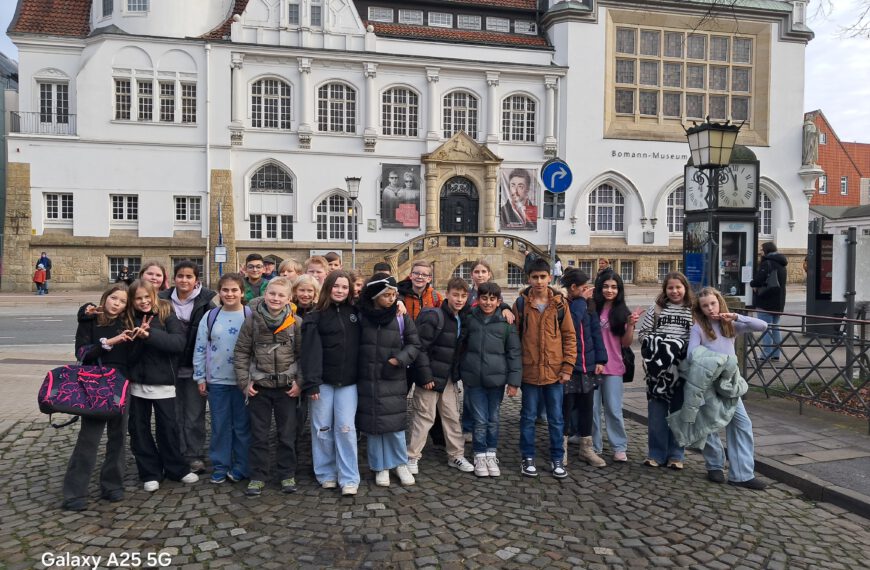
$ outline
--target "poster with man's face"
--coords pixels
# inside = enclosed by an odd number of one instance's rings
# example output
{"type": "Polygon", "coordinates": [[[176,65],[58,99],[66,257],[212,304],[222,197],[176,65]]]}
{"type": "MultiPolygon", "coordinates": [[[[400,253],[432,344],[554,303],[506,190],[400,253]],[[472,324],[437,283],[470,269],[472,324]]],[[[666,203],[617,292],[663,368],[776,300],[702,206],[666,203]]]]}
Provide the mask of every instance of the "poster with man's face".
{"type": "Polygon", "coordinates": [[[501,230],[518,231],[537,231],[538,207],[538,195],[539,195],[537,170],[518,168],[499,168],[499,190],[500,202],[499,217],[501,230]]]}
{"type": "Polygon", "coordinates": [[[420,222],[421,166],[417,165],[383,164],[382,169],[380,197],[382,228],[420,228],[420,222]]]}

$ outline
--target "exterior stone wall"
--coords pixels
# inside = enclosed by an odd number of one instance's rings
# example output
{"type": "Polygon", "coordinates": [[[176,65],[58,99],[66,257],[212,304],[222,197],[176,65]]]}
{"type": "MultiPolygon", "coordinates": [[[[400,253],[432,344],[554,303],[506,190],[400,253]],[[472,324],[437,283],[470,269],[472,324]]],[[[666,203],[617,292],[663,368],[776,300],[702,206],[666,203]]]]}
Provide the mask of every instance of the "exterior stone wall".
{"type": "Polygon", "coordinates": [[[32,236],[30,167],[30,163],[9,163],[7,167],[6,182],[6,190],[7,194],[5,220],[5,231],[3,241],[3,262],[2,291],[26,291],[35,290],[31,280],[36,262],[36,257],[32,258],[30,244],[32,236]]]}

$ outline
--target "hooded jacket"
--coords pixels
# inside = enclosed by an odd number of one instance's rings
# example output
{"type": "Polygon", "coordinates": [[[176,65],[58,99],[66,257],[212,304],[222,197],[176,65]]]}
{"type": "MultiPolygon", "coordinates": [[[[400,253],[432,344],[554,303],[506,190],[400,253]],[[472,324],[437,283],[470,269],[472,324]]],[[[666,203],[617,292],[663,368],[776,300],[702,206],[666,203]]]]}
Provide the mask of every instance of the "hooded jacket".
{"type": "MultiPolygon", "coordinates": [[[[458,340],[460,329],[456,316],[450,310],[447,303],[443,303],[439,308],[422,311],[415,322],[421,345],[420,354],[409,372],[414,381],[418,386],[422,386],[434,380],[435,384],[434,391],[443,392],[449,380],[458,380],[457,369],[458,340]],[[443,325],[440,332],[438,328],[439,320],[443,325]]],[[[458,314],[461,320],[468,312],[465,308],[458,314]]]]}
{"type": "Polygon", "coordinates": [[[253,384],[260,387],[289,389],[294,381],[301,384],[302,376],[298,363],[300,356],[302,341],[301,329],[302,321],[291,309],[283,323],[273,332],[256,309],[265,299],[256,298],[249,303],[252,313],[242,326],[234,351],[234,366],[239,387],[246,393],[249,385],[253,384]]]}
{"type": "MultiPolygon", "coordinates": [[[[149,336],[142,340],[136,339],[134,343],[140,344],[137,353],[137,357],[130,368],[131,381],[141,384],[158,385],[175,385],[179,363],[179,358],[185,349],[186,337],[181,322],[171,310],[165,322],[161,323],[159,317],[155,314],[150,323],[149,336]]],[[[141,325],[143,314],[137,312],[134,324],[137,326],[141,325]]]]}
{"type": "Polygon", "coordinates": [[[517,319],[522,347],[523,383],[538,385],[547,385],[560,382],[562,374],[571,375],[577,360],[577,339],[572,320],[567,318],[569,310],[568,304],[563,295],[548,287],[548,302],[543,312],[538,310],[531,296],[531,290],[529,286],[519,294],[523,297],[523,315],[519,314],[518,305],[515,301],[513,309],[517,319]],[[559,319],[560,310],[563,316],[559,319]]]}
{"type": "Polygon", "coordinates": [[[411,319],[416,319],[424,308],[436,308],[441,306],[443,299],[431,285],[427,284],[422,294],[418,294],[414,291],[412,280],[408,277],[397,283],[398,293],[400,298],[403,302],[411,319]]]}
{"type": "Polygon", "coordinates": [[[750,283],[751,287],[758,290],[765,287],[768,277],[775,270],[781,287],[765,291],[761,294],[755,293],[754,298],[754,306],[759,309],[767,311],[781,312],[784,310],[786,298],[787,266],[788,262],[787,258],[779,252],[773,252],[762,256],[759,269],[754,278],[750,283]]]}
{"type": "Polygon", "coordinates": [[[574,373],[594,373],[597,364],[607,364],[608,357],[601,333],[600,321],[597,317],[589,312],[587,301],[581,297],[570,301],[570,311],[577,338],[577,359],[574,369],[574,373]]]}
{"type": "Polygon", "coordinates": [[[357,365],[360,337],[360,327],[359,316],[356,308],[346,302],[323,310],[315,310],[306,314],[302,328],[302,353],[301,362],[304,380],[301,386],[303,393],[307,396],[319,393],[322,383],[341,388],[357,383],[357,365]]]}
{"type": "Polygon", "coordinates": [[[469,387],[496,388],[508,385],[520,387],[522,379],[522,355],[520,341],[516,327],[506,322],[499,308],[487,321],[479,307],[474,307],[463,322],[461,337],[462,354],[460,360],[460,376],[464,384],[469,387]]]}
{"type": "MultiPolygon", "coordinates": [[[[179,320],[186,338],[186,343],[178,362],[180,367],[193,367],[193,356],[196,344],[196,339],[199,323],[203,316],[212,308],[216,306],[214,300],[218,293],[214,291],[201,286],[199,294],[193,299],[193,306],[190,316],[190,320],[186,323],[179,320]]],[[[175,290],[175,286],[158,293],[158,297],[172,303],[172,295],[175,290]]],[[[173,304],[173,311],[176,309],[173,304]]]]}

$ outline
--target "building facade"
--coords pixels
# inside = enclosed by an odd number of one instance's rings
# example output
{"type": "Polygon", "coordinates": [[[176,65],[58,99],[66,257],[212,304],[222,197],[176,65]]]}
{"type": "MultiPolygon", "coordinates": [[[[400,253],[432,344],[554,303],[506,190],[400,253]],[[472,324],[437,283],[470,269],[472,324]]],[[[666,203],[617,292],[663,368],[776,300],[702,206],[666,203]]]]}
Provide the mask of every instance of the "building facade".
{"type": "Polygon", "coordinates": [[[56,287],[102,286],[121,266],[189,257],[201,260],[209,277],[216,275],[215,246],[227,247],[229,268],[235,269],[250,251],[300,259],[334,249],[348,260],[354,247],[361,269],[386,258],[402,274],[415,256],[435,260],[437,281],[469,271],[472,259],[488,258],[500,282],[519,286],[524,250],[547,248],[552,222],[541,218],[543,190],[538,171],[549,157],[560,156],[573,168],[574,182],[566,195],[567,219],[555,223],[557,250],[564,263],[592,271],[596,257],[609,257],[628,282],[651,283],[680,266],[683,204],[682,178],[688,152],[682,126],[707,117],[745,122],[738,142],[751,147],[761,162],[760,234],[786,252],[803,256],[808,210],[800,179],[804,49],[812,34],[804,22],[806,1],[741,0],[724,12],[717,2],[516,0],[420,2],[321,0],[70,0],[47,12],[42,2],[21,0],[9,32],[20,53],[20,107],[9,143],[7,234],[4,289],[28,288],[32,257],[45,250],[53,258],[56,287]],[[361,178],[359,198],[352,202],[345,178],[361,178]]]}
{"type": "Polygon", "coordinates": [[[818,164],[825,173],[816,181],[816,192],[811,201],[811,206],[853,207],[870,204],[870,144],[864,143],[842,141],[821,110],[816,110],[806,114],[807,119],[812,120],[819,133],[818,164]]]}

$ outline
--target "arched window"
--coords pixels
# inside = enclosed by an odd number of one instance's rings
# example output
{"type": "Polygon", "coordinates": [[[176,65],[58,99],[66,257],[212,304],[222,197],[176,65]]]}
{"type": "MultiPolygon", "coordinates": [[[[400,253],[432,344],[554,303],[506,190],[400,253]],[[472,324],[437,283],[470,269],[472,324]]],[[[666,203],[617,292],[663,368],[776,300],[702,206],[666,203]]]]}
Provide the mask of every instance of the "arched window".
{"type": "Polygon", "coordinates": [[[592,232],[624,232],[624,221],[625,199],[621,192],[609,184],[602,184],[591,193],[589,197],[588,222],[592,232]]]}
{"type": "Polygon", "coordinates": [[[766,192],[761,192],[759,203],[759,235],[768,237],[773,235],[772,226],[772,201],[766,192]]]}
{"type": "Polygon", "coordinates": [[[534,142],[536,127],[536,103],[532,98],[522,95],[514,95],[504,99],[502,109],[502,140],[514,142],[534,142]]]}
{"type": "Polygon", "coordinates": [[[252,127],[257,128],[269,128],[289,130],[291,126],[291,108],[290,85],[278,79],[262,79],[252,84],[251,98],[252,106],[252,127]]]}
{"type": "Polygon", "coordinates": [[[477,98],[470,93],[462,91],[455,91],[444,96],[443,101],[443,138],[451,138],[456,132],[465,131],[472,139],[478,140],[478,114],[479,102],[477,98]]]}
{"type": "Polygon", "coordinates": [[[336,193],[329,196],[318,204],[316,210],[316,236],[318,240],[346,240],[351,239],[351,232],[353,224],[352,213],[350,207],[350,202],[344,195],[336,193]]]}
{"type": "Polygon", "coordinates": [[[473,261],[465,261],[456,267],[451,277],[459,277],[466,281],[470,288],[472,285],[471,275],[473,268],[473,261]]]}
{"type": "Polygon", "coordinates": [[[408,88],[398,87],[385,91],[382,96],[382,112],[383,134],[388,135],[417,137],[418,133],[419,112],[418,95],[408,88]]]}
{"type": "Polygon", "coordinates": [[[507,286],[510,288],[518,288],[523,287],[526,283],[526,279],[522,267],[512,263],[508,263],[507,270],[507,286]]]}
{"type": "Polygon", "coordinates": [[[682,232],[683,228],[685,196],[684,187],[680,186],[669,194],[667,202],[667,217],[668,231],[673,234],[682,232]]]}
{"type": "Polygon", "coordinates": [[[293,193],[293,180],[290,174],[286,170],[275,164],[268,164],[259,168],[252,176],[250,182],[250,191],[262,193],[293,193]]]}
{"type": "Polygon", "coordinates": [[[329,83],[321,86],[318,90],[318,131],[326,132],[348,133],[352,134],[356,132],[356,91],[351,87],[341,83],[329,83]]]}

